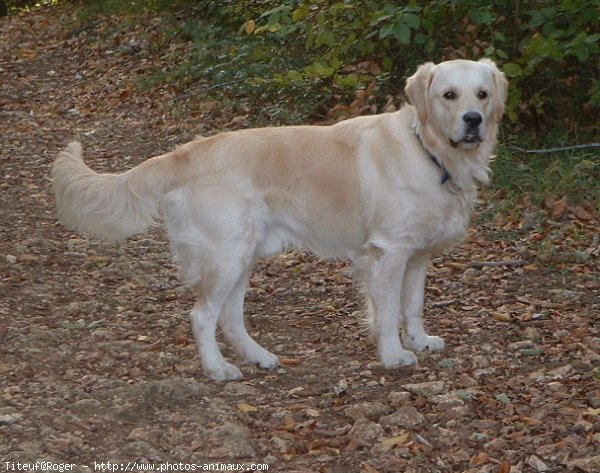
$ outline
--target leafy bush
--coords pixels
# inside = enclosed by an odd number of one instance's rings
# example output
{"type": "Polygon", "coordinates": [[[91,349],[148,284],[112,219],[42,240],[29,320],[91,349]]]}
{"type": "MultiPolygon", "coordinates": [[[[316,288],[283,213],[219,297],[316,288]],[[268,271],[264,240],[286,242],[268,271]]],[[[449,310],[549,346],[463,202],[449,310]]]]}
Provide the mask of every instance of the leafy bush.
{"type": "Polygon", "coordinates": [[[58,0],[0,0],[0,16],[5,16],[11,13],[20,11],[24,11],[36,6],[49,5],[57,3],[58,0]]]}
{"type": "Polygon", "coordinates": [[[510,198],[504,200],[507,209],[525,193],[539,204],[549,195],[569,195],[569,202],[586,202],[596,209],[600,203],[600,163],[593,149],[564,154],[530,155],[512,151],[507,142],[526,148],[547,148],[598,139],[598,117],[600,101],[598,8],[600,0],[531,1],[493,0],[482,5],[476,0],[433,0],[429,2],[370,0],[339,1],[317,0],[141,0],[122,2],[115,0],[88,0],[82,15],[85,22],[96,15],[125,13],[124,29],[139,31],[137,16],[151,9],[161,19],[160,28],[148,32],[152,57],[160,57],[160,66],[139,81],[147,88],[168,82],[178,96],[174,102],[185,107],[187,116],[196,111],[203,115],[203,123],[213,123],[216,128],[240,123],[231,119],[241,117],[245,126],[301,123],[382,111],[400,103],[405,79],[421,62],[486,56],[494,59],[510,78],[509,102],[497,158],[493,163],[495,189],[508,191],[510,198]]]}
{"type": "MultiPolygon", "coordinates": [[[[424,5],[414,1],[403,4],[373,0],[361,0],[350,2],[326,2],[315,0],[299,0],[278,5],[245,22],[243,30],[249,35],[270,37],[285,46],[284,51],[303,43],[305,64],[303,68],[291,67],[273,77],[275,83],[329,79],[329,83],[337,88],[364,86],[375,78],[381,84],[398,86],[408,71],[412,71],[417,64],[429,59],[436,61],[453,58],[478,58],[485,55],[495,60],[511,80],[511,90],[507,113],[510,120],[536,126],[546,122],[566,124],[571,130],[582,124],[595,124],[600,102],[598,7],[600,0],[565,0],[561,2],[542,0],[522,4],[513,0],[496,0],[482,5],[478,0],[434,0],[424,5]],[[364,74],[358,65],[370,62],[369,73],[364,74]]],[[[255,2],[241,1],[233,8],[239,11],[245,9],[245,4],[255,2]]]]}
{"type": "Polygon", "coordinates": [[[186,11],[179,15],[176,34],[193,41],[196,47],[172,77],[184,88],[197,81],[218,85],[213,90],[260,104],[271,119],[276,118],[271,111],[278,110],[280,121],[301,121],[312,115],[325,115],[335,104],[346,103],[348,107],[335,109],[343,115],[380,111],[401,92],[406,76],[425,60],[439,61],[448,59],[489,57],[496,61],[511,80],[507,116],[514,129],[542,130],[553,125],[578,136],[597,133],[600,104],[600,32],[598,26],[599,0],[535,0],[527,3],[514,0],[492,0],[483,4],[477,0],[433,0],[429,2],[372,0],[138,0],[134,2],[99,1],[89,2],[90,8],[152,9],[186,11]],[[367,95],[363,92],[373,83],[367,95]],[[287,112],[280,107],[284,101],[287,112]]]}

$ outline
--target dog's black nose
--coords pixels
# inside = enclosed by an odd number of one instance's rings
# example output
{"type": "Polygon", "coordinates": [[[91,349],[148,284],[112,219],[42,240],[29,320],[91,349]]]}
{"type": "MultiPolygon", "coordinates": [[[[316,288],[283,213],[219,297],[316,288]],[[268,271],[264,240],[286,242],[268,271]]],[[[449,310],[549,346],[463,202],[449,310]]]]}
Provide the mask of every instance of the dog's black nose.
{"type": "Polygon", "coordinates": [[[463,120],[469,127],[474,128],[478,127],[481,124],[482,120],[482,116],[479,112],[475,112],[471,111],[464,114],[462,118],[463,118],[463,120]]]}

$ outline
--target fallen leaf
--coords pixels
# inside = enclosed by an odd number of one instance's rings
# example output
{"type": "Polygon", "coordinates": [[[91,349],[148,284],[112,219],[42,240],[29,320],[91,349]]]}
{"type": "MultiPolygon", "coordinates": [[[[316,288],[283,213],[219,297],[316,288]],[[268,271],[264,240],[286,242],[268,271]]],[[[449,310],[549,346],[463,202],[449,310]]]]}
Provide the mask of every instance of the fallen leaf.
{"type": "Polygon", "coordinates": [[[591,408],[591,407],[584,411],[583,415],[595,417],[600,416],[600,408],[591,408]]]}
{"type": "Polygon", "coordinates": [[[374,467],[367,463],[363,463],[362,466],[363,468],[361,473],[379,473],[379,470],[375,469],[374,467]]]}
{"type": "Polygon", "coordinates": [[[281,358],[279,361],[281,366],[294,366],[302,364],[302,360],[295,358],[281,358]]]}
{"type": "Polygon", "coordinates": [[[379,444],[379,451],[388,451],[398,446],[406,444],[410,436],[409,432],[404,434],[386,439],[379,444]]]}
{"type": "Polygon", "coordinates": [[[497,321],[502,322],[510,322],[512,321],[512,317],[508,314],[504,313],[496,312],[493,314],[493,318],[497,321]]]}
{"type": "Polygon", "coordinates": [[[511,465],[509,461],[505,460],[500,464],[498,468],[497,473],[510,473],[511,469],[511,465]]]}
{"type": "Polygon", "coordinates": [[[292,431],[296,428],[296,423],[294,419],[290,416],[285,416],[287,417],[284,417],[282,422],[281,429],[288,431],[292,431]]]}
{"type": "Polygon", "coordinates": [[[250,35],[250,34],[254,33],[254,32],[256,28],[256,24],[254,20],[248,20],[244,25],[244,29],[246,33],[246,34],[250,35]]]}
{"type": "Polygon", "coordinates": [[[489,457],[487,453],[483,452],[481,452],[471,457],[470,462],[470,464],[475,465],[481,465],[486,463],[489,461],[489,457]]]}
{"type": "Polygon", "coordinates": [[[254,412],[258,412],[258,408],[255,406],[245,403],[239,403],[237,406],[240,411],[244,413],[254,412]]]}
{"type": "Polygon", "coordinates": [[[564,213],[566,210],[568,205],[568,201],[567,196],[564,196],[564,197],[557,201],[552,204],[551,209],[551,214],[553,218],[557,219],[561,217],[564,213]]]}

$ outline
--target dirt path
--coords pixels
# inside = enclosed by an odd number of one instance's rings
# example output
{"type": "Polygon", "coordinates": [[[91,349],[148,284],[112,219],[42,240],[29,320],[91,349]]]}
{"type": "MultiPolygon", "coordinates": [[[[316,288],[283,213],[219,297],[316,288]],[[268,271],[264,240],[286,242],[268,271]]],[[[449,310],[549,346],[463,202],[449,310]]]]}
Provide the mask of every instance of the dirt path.
{"type": "Polygon", "coordinates": [[[275,472],[445,472],[508,473],[529,472],[600,471],[600,305],[596,221],[568,216],[539,230],[520,225],[481,224],[458,250],[433,262],[428,288],[427,322],[433,333],[445,336],[448,348],[443,354],[421,354],[418,368],[386,371],[377,364],[360,325],[361,304],[344,263],[328,264],[300,252],[262,262],[254,275],[247,299],[247,323],[258,340],[281,357],[284,365],[275,373],[244,367],[245,381],[214,385],[202,376],[187,316],[192,297],[180,284],[161,230],[130,240],[120,248],[75,236],[56,223],[48,174],[56,152],[75,136],[83,141],[87,161],[97,170],[123,170],[206,129],[200,116],[177,118],[169,91],[136,92],[138,78],[161,59],[138,53],[126,31],[110,36],[102,23],[84,30],[73,27],[70,5],[0,20],[0,209],[0,469],[11,468],[6,462],[74,462],[80,472],[97,462],[177,463],[268,463],[275,472]],[[476,268],[470,262],[525,259],[526,265],[476,268]],[[547,241],[557,252],[540,252],[547,241]],[[579,256],[559,258],[577,251],[579,256]]]}

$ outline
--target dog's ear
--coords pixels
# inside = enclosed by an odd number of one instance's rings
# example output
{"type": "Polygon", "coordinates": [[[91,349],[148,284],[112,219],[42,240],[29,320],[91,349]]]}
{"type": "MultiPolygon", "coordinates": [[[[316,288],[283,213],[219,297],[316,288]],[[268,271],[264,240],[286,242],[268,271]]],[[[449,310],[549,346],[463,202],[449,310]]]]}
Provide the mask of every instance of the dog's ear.
{"type": "Polygon", "coordinates": [[[494,82],[493,103],[492,101],[494,118],[496,122],[500,121],[504,113],[508,90],[508,83],[505,74],[497,68],[496,64],[489,59],[484,58],[478,61],[491,69],[494,82]]]}
{"type": "Polygon", "coordinates": [[[418,119],[422,124],[426,124],[429,120],[429,114],[430,106],[429,93],[432,80],[434,63],[430,62],[420,65],[415,74],[407,79],[407,83],[405,88],[405,92],[408,97],[411,104],[416,108],[418,119]]]}

